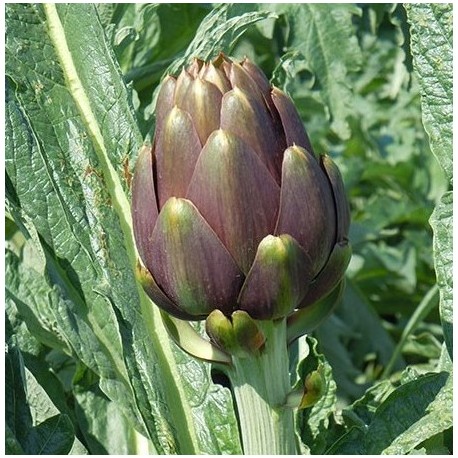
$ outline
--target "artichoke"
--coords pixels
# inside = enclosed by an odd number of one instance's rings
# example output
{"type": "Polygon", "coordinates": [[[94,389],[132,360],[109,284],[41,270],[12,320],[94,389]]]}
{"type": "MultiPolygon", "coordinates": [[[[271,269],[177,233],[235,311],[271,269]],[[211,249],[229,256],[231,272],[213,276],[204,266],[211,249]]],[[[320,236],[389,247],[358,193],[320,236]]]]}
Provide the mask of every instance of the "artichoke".
{"type": "Polygon", "coordinates": [[[213,62],[206,63],[197,59],[177,77],[169,76],[164,80],[158,96],[156,108],[157,120],[153,146],[141,150],[135,169],[132,193],[132,214],[135,239],[145,270],[143,285],[154,302],[169,314],[185,320],[201,320],[217,309],[227,316],[238,310],[246,311],[253,319],[262,320],[282,318],[325,297],[340,284],[351,254],[347,237],[350,221],[348,205],[341,176],[336,166],[328,156],[315,156],[309,139],[292,101],[279,89],[271,86],[262,71],[246,58],[239,64],[220,54],[213,62]]]}

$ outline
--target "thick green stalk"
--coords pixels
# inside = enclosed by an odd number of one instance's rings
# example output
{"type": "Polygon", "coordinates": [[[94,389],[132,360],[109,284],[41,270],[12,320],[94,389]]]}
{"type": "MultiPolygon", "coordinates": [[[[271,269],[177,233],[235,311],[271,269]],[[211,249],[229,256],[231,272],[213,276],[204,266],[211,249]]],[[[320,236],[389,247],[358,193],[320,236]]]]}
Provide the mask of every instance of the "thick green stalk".
{"type": "Polygon", "coordinates": [[[286,397],[291,389],[289,377],[286,329],[286,320],[280,320],[276,322],[268,321],[258,321],[257,323],[266,337],[265,345],[258,355],[245,358],[234,356],[232,366],[227,372],[232,384],[235,395],[241,431],[244,454],[249,455],[290,455],[297,454],[296,439],[294,424],[293,412],[290,408],[284,407],[286,397]]]}

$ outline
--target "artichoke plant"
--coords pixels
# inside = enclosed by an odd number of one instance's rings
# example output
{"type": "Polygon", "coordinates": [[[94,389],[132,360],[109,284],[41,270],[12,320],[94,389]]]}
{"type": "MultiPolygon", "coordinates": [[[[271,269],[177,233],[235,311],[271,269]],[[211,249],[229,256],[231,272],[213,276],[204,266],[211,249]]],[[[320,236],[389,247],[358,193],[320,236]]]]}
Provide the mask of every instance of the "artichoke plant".
{"type": "Polygon", "coordinates": [[[142,150],[138,159],[133,180],[133,220],[135,237],[140,256],[150,275],[146,290],[156,304],[172,316],[188,320],[204,320],[215,308],[228,317],[236,310],[244,310],[254,319],[263,320],[287,317],[295,311],[309,306],[331,292],[340,282],[350,257],[350,249],[347,238],[350,217],[341,176],[336,166],[328,156],[317,157],[293,103],[285,93],[270,84],[260,69],[246,58],[239,64],[222,55],[208,64],[197,59],[177,77],[168,76],[162,84],[156,105],[157,121],[153,147],[142,150]]]}
{"type": "Polygon", "coordinates": [[[246,58],[239,64],[222,55],[208,64],[197,59],[177,77],[167,76],[158,95],[156,110],[157,120],[153,147],[144,147],[138,158],[134,175],[132,215],[136,243],[144,267],[139,268],[139,279],[149,296],[162,310],[162,319],[171,336],[182,349],[198,358],[218,363],[230,380],[237,405],[244,454],[297,454],[292,408],[302,408],[312,405],[320,395],[321,377],[319,372],[309,374],[302,387],[291,389],[288,365],[288,345],[296,338],[312,329],[329,313],[341,288],[343,276],[351,251],[347,238],[350,218],[341,175],[329,156],[316,156],[293,102],[279,89],[271,86],[262,71],[246,58]],[[188,321],[206,319],[206,329],[210,341],[202,337],[188,321]]]}

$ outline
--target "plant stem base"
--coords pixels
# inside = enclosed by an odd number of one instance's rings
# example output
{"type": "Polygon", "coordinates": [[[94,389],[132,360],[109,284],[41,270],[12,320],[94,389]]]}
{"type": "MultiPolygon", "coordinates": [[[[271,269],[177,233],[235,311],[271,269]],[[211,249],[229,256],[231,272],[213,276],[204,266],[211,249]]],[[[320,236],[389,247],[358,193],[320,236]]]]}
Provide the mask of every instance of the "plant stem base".
{"type": "Polygon", "coordinates": [[[292,455],[297,454],[296,438],[294,424],[293,412],[290,408],[284,407],[286,397],[291,389],[289,375],[286,328],[286,320],[280,320],[276,322],[268,321],[257,321],[258,325],[266,337],[265,345],[258,355],[247,357],[233,357],[233,365],[227,372],[232,384],[236,401],[240,424],[244,454],[249,455],[292,455]]]}

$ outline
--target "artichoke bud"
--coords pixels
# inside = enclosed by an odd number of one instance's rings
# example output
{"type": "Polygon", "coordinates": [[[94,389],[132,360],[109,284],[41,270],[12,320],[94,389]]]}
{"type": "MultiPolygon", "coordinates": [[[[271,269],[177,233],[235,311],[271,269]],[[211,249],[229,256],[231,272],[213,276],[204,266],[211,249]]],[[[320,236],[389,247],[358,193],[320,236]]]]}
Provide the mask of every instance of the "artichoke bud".
{"type": "Polygon", "coordinates": [[[264,335],[256,323],[246,311],[239,310],[232,313],[232,322],[236,341],[239,347],[249,354],[254,353],[262,349],[265,342],[265,337],[264,335]]]}
{"type": "Polygon", "coordinates": [[[319,369],[314,371],[307,375],[304,384],[304,389],[302,398],[298,408],[301,409],[313,406],[318,400],[322,397],[325,385],[325,381],[323,375],[319,369]]]}
{"type": "Polygon", "coordinates": [[[285,405],[291,408],[296,408],[300,410],[305,408],[312,407],[323,395],[326,382],[321,370],[321,365],[319,368],[306,376],[303,386],[296,389],[288,394],[285,405]]]}
{"type": "Polygon", "coordinates": [[[234,354],[237,350],[237,345],[231,320],[227,317],[219,310],[215,310],[206,318],[206,331],[212,342],[229,354],[234,354]]]}
{"type": "Polygon", "coordinates": [[[264,344],[265,338],[254,320],[245,311],[235,311],[230,318],[226,317],[220,310],[215,310],[206,318],[206,331],[212,342],[224,351],[232,355],[240,357],[247,357],[258,352],[264,344]]]}
{"type": "Polygon", "coordinates": [[[221,346],[240,349],[244,347],[237,339],[237,335],[247,332],[254,342],[245,336],[242,341],[255,349],[261,340],[255,331],[245,331],[252,325],[246,316],[253,320],[273,320],[286,318],[319,302],[341,283],[351,252],[348,237],[350,215],[340,172],[329,157],[316,155],[293,102],[284,92],[272,86],[259,68],[247,59],[237,64],[221,53],[213,62],[207,63],[197,59],[178,76],[166,76],[159,91],[156,108],[156,127],[153,146],[142,149],[136,163],[132,189],[132,214],[135,239],[145,271],[140,276],[146,292],[160,308],[178,318],[188,320],[208,319],[210,333],[221,346]],[[242,310],[246,315],[232,315],[242,310]]]}

